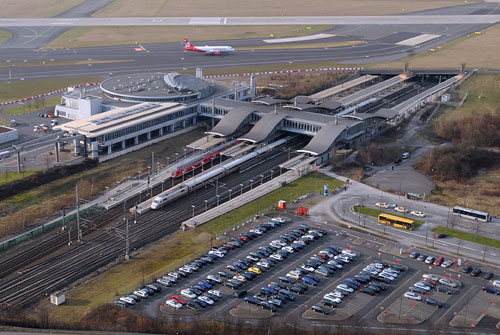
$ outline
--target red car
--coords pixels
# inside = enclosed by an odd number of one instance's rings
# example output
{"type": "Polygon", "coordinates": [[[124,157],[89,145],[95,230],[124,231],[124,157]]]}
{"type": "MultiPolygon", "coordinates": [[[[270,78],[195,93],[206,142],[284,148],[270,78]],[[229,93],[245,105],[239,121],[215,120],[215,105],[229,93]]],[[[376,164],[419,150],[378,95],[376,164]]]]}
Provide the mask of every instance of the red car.
{"type": "Polygon", "coordinates": [[[171,299],[183,305],[187,303],[187,301],[181,297],[177,295],[175,295],[171,297],[171,299]]]}
{"type": "Polygon", "coordinates": [[[434,262],[433,264],[436,266],[440,266],[442,264],[444,260],[443,256],[439,256],[434,262]]]}
{"type": "Polygon", "coordinates": [[[239,239],[245,242],[249,241],[247,240],[249,239],[245,236],[241,235],[237,237],[239,239]]]}
{"type": "Polygon", "coordinates": [[[429,278],[426,278],[425,281],[431,284],[435,285],[439,284],[437,282],[429,278]]]}
{"type": "Polygon", "coordinates": [[[227,244],[222,245],[230,249],[235,249],[235,246],[229,243],[225,243],[227,244]]]}

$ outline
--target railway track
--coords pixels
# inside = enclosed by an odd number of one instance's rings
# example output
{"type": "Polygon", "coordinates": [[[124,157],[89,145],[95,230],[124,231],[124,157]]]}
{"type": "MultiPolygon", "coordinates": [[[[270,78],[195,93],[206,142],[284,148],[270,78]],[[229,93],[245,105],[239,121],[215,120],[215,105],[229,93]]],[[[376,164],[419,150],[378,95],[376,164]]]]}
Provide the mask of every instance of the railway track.
{"type": "MultiPolygon", "coordinates": [[[[114,211],[106,212],[109,218],[96,224],[102,231],[94,232],[93,238],[81,244],[75,244],[56,257],[50,258],[27,269],[13,279],[3,282],[0,286],[0,304],[8,304],[12,306],[23,306],[43,297],[54,290],[65,286],[123,255],[125,249],[123,240],[101,229],[108,223],[121,215],[121,208],[114,211]]],[[[192,215],[192,205],[195,205],[196,213],[205,210],[205,204],[204,200],[208,199],[211,207],[215,204],[215,188],[207,186],[194,192],[179,200],[164,206],[162,210],[149,212],[138,218],[138,224],[132,224],[129,231],[130,239],[130,248],[139,248],[157,240],[179,229],[181,222],[188,218],[192,215]]],[[[256,176],[265,175],[263,182],[270,180],[270,170],[287,160],[287,152],[280,152],[273,152],[253,167],[241,173],[235,173],[220,179],[219,183],[226,186],[226,190],[220,193],[219,203],[227,201],[229,197],[228,189],[240,189],[239,185],[245,183],[244,192],[252,187],[247,181],[252,178],[259,180],[256,176]]],[[[19,257],[27,259],[37,251],[35,247],[19,257]]],[[[123,228],[123,223],[119,223],[118,227],[123,228]]],[[[238,194],[233,194],[233,199],[238,194]]]]}

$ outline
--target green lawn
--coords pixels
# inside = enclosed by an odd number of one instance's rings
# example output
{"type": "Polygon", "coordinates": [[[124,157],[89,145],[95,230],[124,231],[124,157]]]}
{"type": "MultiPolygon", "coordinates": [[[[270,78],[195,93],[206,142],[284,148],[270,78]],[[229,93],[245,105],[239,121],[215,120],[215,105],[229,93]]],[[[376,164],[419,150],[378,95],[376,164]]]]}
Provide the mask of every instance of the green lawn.
{"type": "Polygon", "coordinates": [[[34,170],[28,170],[23,173],[11,172],[0,172],[0,184],[8,183],[9,182],[27,177],[39,171],[44,170],[42,169],[38,169],[34,170]]]}
{"type": "Polygon", "coordinates": [[[355,212],[359,213],[377,218],[379,214],[383,213],[393,215],[404,218],[412,220],[414,220],[415,224],[417,228],[421,225],[422,225],[424,221],[404,216],[385,212],[380,210],[358,205],[359,206],[354,206],[354,208],[355,212]]]}
{"type": "Polygon", "coordinates": [[[441,226],[439,226],[433,230],[436,233],[443,233],[456,238],[476,243],[491,247],[500,248],[500,240],[495,239],[487,237],[481,235],[477,236],[475,234],[469,233],[454,229],[441,226]]]}
{"type": "Polygon", "coordinates": [[[15,104],[2,110],[2,113],[9,115],[19,115],[26,114],[45,108],[50,108],[55,107],[56,104],[60,103],[61,100],[61,96],[52,96],[54,97],[39,99],[38,101],[20,105],[19,104],[15,104]]]}
{"type": "Polygon", "coordinates": [[[9,101],[25,98],[66,88],[73,85],[94,82],[99,82],[103,80],[103,78],[99,76],[86,76],[84,77],[74,77],[51,79],[49,79],[18,81],[7,83],[6,82],[0,83],[0,102],[9,101]]]}
{"type": "Polygon", "coordinates": [[[4,30],[0,30],[0,43],[5,41],[11,38],[11,34],[7,31],[4,30]]]}
{"type": "Polygon", "coordinates": [[[245,221],[266,209],[277,207],[278,200],[284,200],[289,201],[291,193],[293,198],[311,192],[318,193],[322,192],[324,183],[328,183],[331,191],[345,182],[324,175],[317,172],[313,172],[306,176],[301,178],[262,197],[232,211],[206,223],[197,228],[201,231],[215,233],[224,231],[232,227],[238,223],[245,221]]]}

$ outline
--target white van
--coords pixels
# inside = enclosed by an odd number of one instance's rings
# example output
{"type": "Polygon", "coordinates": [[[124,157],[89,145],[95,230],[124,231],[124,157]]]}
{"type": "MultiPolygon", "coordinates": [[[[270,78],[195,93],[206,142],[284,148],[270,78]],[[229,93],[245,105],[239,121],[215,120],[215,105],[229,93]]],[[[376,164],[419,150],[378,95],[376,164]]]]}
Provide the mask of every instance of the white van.
{"type": "Polygon", "coordinates": [[[52,119],[51,121],[51,125],[52,127],[58,124],[58,120],[56,119],[52,119]]]}
{"type": "Polygon", "coordinates": [[[408,152],[404,152],[402,155],[402,159],[408,159],[410,157],[410,153],[408,152]]]}

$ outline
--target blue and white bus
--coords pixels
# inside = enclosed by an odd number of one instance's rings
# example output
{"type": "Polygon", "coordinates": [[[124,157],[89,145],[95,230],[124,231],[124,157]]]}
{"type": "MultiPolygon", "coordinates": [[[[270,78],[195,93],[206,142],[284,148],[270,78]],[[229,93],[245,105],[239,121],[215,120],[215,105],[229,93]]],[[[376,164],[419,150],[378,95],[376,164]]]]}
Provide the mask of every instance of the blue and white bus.
{"type": "Polygon", "coordinates": [[[473,220],[479,221],[486,222],[491,220],[489,213],[476,210],[462,207],[456,205],[453,209],[453,215],[457,215],[466,218],[473,220]]]}

